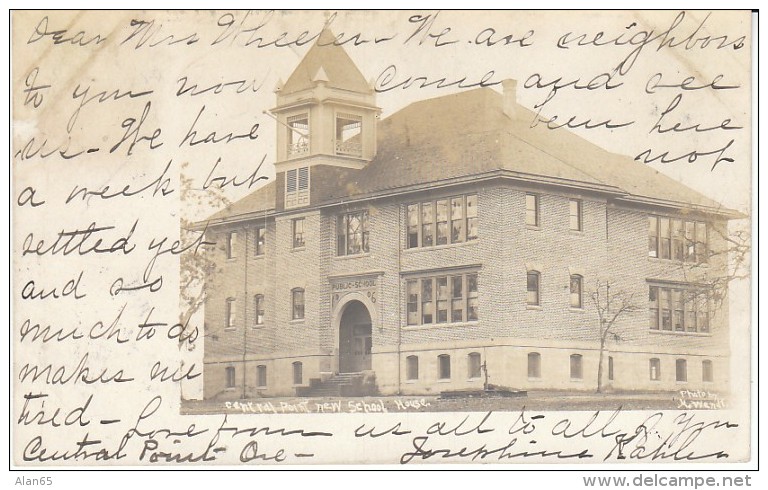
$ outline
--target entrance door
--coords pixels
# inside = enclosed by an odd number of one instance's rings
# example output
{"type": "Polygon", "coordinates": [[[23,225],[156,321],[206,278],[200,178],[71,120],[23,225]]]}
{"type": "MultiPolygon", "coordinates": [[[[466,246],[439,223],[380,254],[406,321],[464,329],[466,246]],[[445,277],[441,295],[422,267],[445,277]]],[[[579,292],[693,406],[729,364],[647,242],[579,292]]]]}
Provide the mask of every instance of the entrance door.
{"type": "Polygon", "coordinates": [[[353,329],[353,354],[351,362],[353,372],[358,372],[371,369],[371,355],[372,345],[371,324],[365,325],[355,325],[353,329]]]}
{"type": "Polygon", "coordinates": [[[372,334],[371,317],[365,305],[358,301],[351,301],[344,309],[340,323],[339,334],[339,372],[345,373],[358,372],[371,369],[372,334]]]}

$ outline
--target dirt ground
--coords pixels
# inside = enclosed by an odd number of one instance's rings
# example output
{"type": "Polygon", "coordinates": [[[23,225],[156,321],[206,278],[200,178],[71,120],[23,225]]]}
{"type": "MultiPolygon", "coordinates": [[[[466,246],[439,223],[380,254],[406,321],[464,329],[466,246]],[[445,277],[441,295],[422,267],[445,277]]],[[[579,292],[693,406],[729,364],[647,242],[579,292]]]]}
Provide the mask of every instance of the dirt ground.
{"type": "Polygon", "coordinates": [[[437,396],[394,396],[311,398],[290,397],[278,398],[257,398],[226,401],[200,400],[182,401],[181,414],[209,414],[228,413],[279,414],[312,413],[451,412],[517,411],[524,409],[534,411],[605,411],[618,409],[627,410],[672,410],[691,407],[681,406],[681,396],[679,392],[657,393],[609,393],[603,394],[563,392],[529,392],[523,396],[507,398],[497,397],[466,397],[451,399],[442,399],[437,396]]]}

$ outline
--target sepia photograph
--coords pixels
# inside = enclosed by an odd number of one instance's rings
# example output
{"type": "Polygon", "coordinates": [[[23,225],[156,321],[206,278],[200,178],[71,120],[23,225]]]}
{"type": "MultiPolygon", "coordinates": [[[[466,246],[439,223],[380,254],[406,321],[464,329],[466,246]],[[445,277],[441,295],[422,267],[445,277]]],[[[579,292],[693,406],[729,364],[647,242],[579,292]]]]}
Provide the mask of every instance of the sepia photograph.
{"type": "Polygon", "coordinates": [[[748,463],[756,457],[753,446],[756,333],[752,310],[753,196],[753,25],[750,11],[344,11],[15,11],[11,15],[12,328],[11,467],[279,465],[410,465],[423,463],[586,464],[748,463]]]}

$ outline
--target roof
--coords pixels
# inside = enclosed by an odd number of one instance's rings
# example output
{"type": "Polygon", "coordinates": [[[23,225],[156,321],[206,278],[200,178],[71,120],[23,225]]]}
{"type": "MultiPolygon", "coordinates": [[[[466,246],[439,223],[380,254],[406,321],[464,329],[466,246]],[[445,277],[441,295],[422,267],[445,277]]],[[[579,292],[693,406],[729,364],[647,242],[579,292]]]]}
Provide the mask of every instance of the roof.
{"type": "MultiPolygon", "coordinates": [[[[562,128],[551,130],[542,125],[530,128],[535,113],[515,103],[512,118],[503,111],[503,95],[489,88],[480,88],[413,103],[378,123],[376,158],[364,168],[350,173],[351,181],[340,183],[337,188],[325,192],[328,203],[412,190],[447,182],[494,174],[542,184],[552,184],[613,194],[614,198],[684,208],[701,208],[726,215],[736,213],[723,208],[720,204],[654,169],[627,156],[613,154],[562,128]]],[[[274,209],[274,183],[270,183],[216,215],[211,219],[246,217],[250,214],[274,209]]]]}
{"type": "Polygon", "coordinates": [[[325,81],[329,87],[359,92],[370,92],[371,88],[365,78],[343,48],[342,46],[335,44],[336,36],[328,29],[324,29],[316,41],[285,83],[280,90],[284,93],[291,93],[313,88],[316,81],[325,81]]]}
{"type": "Polygon", "coordinates": [[[276,186],[274,180],[263,186],[239,200],[233,203],[211,216],[207,221],[214,223],[224,221],[240,219],[255,218],[261,216],[274,210],[276,197],[275,188],[276,186]]]}

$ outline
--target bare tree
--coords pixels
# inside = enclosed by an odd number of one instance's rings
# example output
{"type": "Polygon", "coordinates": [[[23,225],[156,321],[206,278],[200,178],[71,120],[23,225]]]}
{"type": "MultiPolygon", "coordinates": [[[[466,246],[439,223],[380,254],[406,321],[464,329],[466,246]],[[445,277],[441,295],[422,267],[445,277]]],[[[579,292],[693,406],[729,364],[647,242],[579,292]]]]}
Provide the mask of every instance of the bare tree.
{"type": "MultiPolygon", "coordinates": [[[[207,289],[207,279],[218,270],[218,266],[211,256],[211,247],[216,244],[205,240],[205,228],[201,229],[200,225],[190,220],[182,212],[180,220],[180,240],[183,247],[188,247],[180,256],[180,306],[179,321],[185,330],[192,319],[204,305],[207,289]]],[[[207,210],[220,209],[230,205],[220,186],[212,186],[206,189],[199,189],[192,186],[193,180],[182,172],[180,176],[181,200],[189,205],[202,206],[207,210]]],[[[184,344],[188,350],[194,349],[193,343],[189,342],[189,332],[186,341],[180,338],[180,349],[184,344]]]]}
{"type": "Polygon", "coordinates": [[[630,294],[623,291],[612,291],[611,282],[597,279],[591,298],[598,316],[599,331],[599,360],[597,378],[597,392],[601,393],[603,389],[603,364],[607,341],[612,339],[617,342],[622,339],[613,329],[625,314],[640,310],[635,301],[634,294],[630,294]]]}

